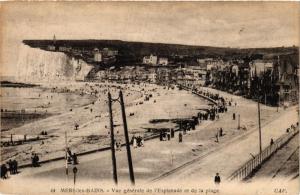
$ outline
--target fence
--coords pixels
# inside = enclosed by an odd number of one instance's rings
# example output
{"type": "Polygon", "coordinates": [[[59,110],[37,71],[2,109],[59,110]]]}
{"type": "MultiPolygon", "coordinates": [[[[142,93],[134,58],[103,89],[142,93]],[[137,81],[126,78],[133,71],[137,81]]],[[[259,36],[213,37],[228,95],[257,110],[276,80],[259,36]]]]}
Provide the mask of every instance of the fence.
{"type": "Polygon", "coordinates": [[[293,131],[292,129],[287,133],[285,134],[280,137],[271,145],[270,145],[263,150],[260,154],[258,154],[247,162],[241,167],[237,170],[229,177],[226,179],[231,180],[240,181],[245,179],[259,169],[261,165],[273,155],[276,151],[282,147],[291,139],[297,134],[299,133],[299,126],[297,126],[293,131]]]}

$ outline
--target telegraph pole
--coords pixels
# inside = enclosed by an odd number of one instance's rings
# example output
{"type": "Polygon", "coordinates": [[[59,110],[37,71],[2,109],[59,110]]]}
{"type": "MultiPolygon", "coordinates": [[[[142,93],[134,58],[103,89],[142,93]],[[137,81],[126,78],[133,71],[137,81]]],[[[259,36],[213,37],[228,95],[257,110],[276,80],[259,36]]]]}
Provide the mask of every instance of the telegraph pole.
{"type": "Polygon", "coordinates": [[[110,126],[111,143],[111,149],[112,159],[113,173],[113,177],[115,184],[118,184],[117,171],[116,163],[115,148],[114,131],[113,123],[112,106],[112,100],[110,92],[108,92],[108,98],[109,110],[110,126]]]}
{"type": "Polygon", "coordinates": [[[67,137],[67,131],[65,131],[65,165],[66,175],[68,175],[68,152],[67,137]]]}
{"type": "Polygon", "coordinates": [[[258,99],[258,117],[259,131],[259,144],[260,154],[262,151],[262,147],[261,132],[261,127],[260,112],[260,103],[258,99]]]}
{"type": "Polygon", "coordinates": [[[131,153],[129,139],[127,125],[126,117],[125,108],[124,104],[122,91],[120,91],[119,94],[121,107],[123,123],[124,128],[124,132],[126,144],[127,155],[128,161],[129,171],[131,183],[133,186],[135,183],[134,173],[133,169],[131,153]]]}

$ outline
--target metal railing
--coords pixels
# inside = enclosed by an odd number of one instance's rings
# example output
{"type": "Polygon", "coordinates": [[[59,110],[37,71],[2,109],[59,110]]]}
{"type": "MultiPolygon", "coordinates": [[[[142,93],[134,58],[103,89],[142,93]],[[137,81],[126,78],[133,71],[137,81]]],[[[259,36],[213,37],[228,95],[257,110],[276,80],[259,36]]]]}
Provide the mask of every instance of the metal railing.
{"type": "Polygon", "coordinates": [[[283,135],[276,140],[275,140],[273,144],[267,147],[260,153],[255,156],[234,172],[226,179],[231,180],[239,181],[244,180],[249,176],[259,169],[261,165],[271,157],[276,151],[282,147],[291,139],[297,134],[299,133],[299,126],[296,126],[295,130],[292,129],[287,133],[283,135]]]}

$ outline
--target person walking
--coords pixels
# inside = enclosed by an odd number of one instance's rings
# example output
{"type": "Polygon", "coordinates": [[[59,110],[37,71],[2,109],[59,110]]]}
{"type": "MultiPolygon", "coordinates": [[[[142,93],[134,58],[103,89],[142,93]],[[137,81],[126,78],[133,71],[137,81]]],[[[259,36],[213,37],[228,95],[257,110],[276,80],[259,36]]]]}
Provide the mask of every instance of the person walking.
{"type": "Polygon", "coordinates": [[[32,160],[33,162],[33,167],[38,167],[39,165],[39,158],[37,154],[35,152],[32,160]]]}
{"type": "Polygon", "coordinates": [[[181,131],[179,134],[179,142],[182,142],[183,141],[182,138],[183,137],[181,131]]]}
{"type": "Polygon", "coordinates": [[[79,126],[78,122],[77,124],[76,122],[74,126],[75,127],[74,130],[78,130],[79,126]]]}
{"type": "Polygon", "coordinates": [[[170,133],[167,133],[167,138],[169,142],[171,138],[171,137],[170,133]]]}
{"type": "Polygon", "coordinates": [[[141,147],[141,138],[142,140],[141,136],[138,136],[137,139],[137,146],[140,147],[141,147]]]}
{"type": "Polygon", "coordinates": [[[218,144],[219,140],[219,132],[217,132],[215,136],[216,137],[216,141],[218,144]]]}
{"type": "Polygon", "coordinates": [[[163,137],[162,141],[166,141],[167,139],[167,135],[165,131],[163,133],[163,137]]]}
{"type": "Polygon", "coordinates": [[[35,167],[35,163],[34,154],[33,152],[31,156],[32,167],[35,167]]]}
{"type": "Polygon", "coordinates": [[[163,141],[163,133],[161,129],[160,134],[160,141],[163,141]]]}
{"type": "Polygon", "coordinates": [[[216,185],[219,185],[221,181],[221,179],[218,172],[217,174],[216,172],[215,178],[214,176],[214,181],[216,185]]]}
{"type": "Polygon", "coordinates": [[[13,167],[13,174],[17,174],[18,172],[18,163],[15,159],[12,161],[13,167]]]}
{"type": "Polygon", "coordinates": [[[171,130],[171,138],[174,138],[175,132],[173,128],[171,130]]]}
{"type": "Polygon", "coordinates": [[[219,133],[220,137],[224,136],[223,135],[223,130],[224,129],[220,128],[219,133]]]}
{"type": "Polygon", "coordinates": [[[72,158],[69,154],[67,158],[67,163],[70,164],[72,164],[72,158]]]}
{"type": "Polygon", "coordinates": [[[72,157],[73,161],[73,165],[77,165],[78,163],[78,159],[76,153],[73,153],[72,157]]]}
{"type": "Polygon", "coordinates": [[[133,137],[133,147],[136,148],[137,148],[137,141],[136,137],[133,137]]]}
{"type": "Polygon", "coordinates": [[[1,167],[1,178],[3,179],[7,179],[8,176],[7,175],[8,170],[6,166],[6,164],[2,164],[1,167]]]}
{"type": "Polygon", "coordinates": [[[11,176],[13,173],[13,164],[11,159],[7,162],[8,166],[8,169],[10,173],[11,176]]]}

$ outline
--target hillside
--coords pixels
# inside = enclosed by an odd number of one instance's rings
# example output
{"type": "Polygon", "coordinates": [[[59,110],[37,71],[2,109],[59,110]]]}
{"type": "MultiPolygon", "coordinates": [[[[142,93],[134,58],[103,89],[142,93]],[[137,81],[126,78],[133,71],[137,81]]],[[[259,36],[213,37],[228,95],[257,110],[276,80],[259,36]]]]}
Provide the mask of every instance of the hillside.
{"type": "MultiPolygon", "coordinates": [[[[133,63],[140,62],[143,56],[152,54],[162,56],[166,56],[172,59],[176,59],[179,55],[189,61],[198,58],[212,57],[215,58],[219,57],[226,60],[237,58],[264,58],[262,57],[272,58],[279,55],[288,55],[292,54],[298,56],[299,51],[299,47],[285,47],[263,48],[250,48],[246,49],[232,48],[201,46],[184,45],[174,44],[155,43],[137,42],[132,42],[117,40],[56,40],[56,46],[65,46],[74,48],[79,49],[89,50],[91,51],[95,48],[102,48],[107,47],[111,49],[118,50],[119,52],[118,59],[119,57],[119,62],[126,63],[133,63]]],[[[45,49],[49,45],[53,44],[53,40],[24,40],[23,43],[32,47],[45,49]]]]}

